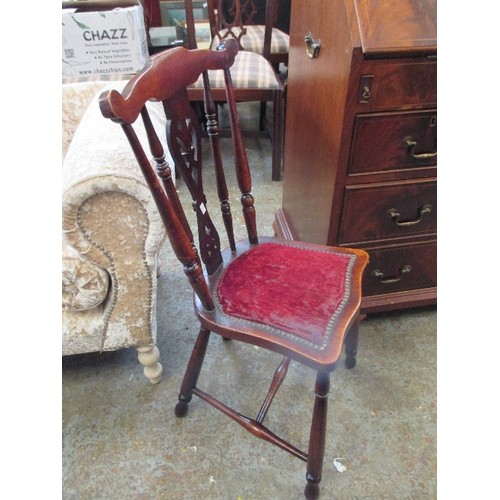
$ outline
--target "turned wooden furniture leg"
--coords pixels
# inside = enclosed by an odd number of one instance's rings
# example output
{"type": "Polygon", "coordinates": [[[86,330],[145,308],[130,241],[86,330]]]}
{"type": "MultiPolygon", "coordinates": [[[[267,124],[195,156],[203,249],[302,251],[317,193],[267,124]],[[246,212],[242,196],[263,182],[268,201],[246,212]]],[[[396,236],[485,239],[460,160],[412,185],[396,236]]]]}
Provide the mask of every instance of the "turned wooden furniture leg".
{"type": "Polygon", "coordinates": [[[360,321],[358,317],[358,319],[352,326],[350,330],[347,334],[345,340],[345,355],[346,353],[345,365],[347,369],[353,368],[356,364],[356,358],[358,346],[359,336],[359,325],[360,321]]]}
{"type": "Polygon", "coordinates": [[[315,393],[315,401],[309,443],[307,465],[307,472],[306,476],[307,482],[304,493],[307,500],[319,498],[319,485],[321,478],[325,448],[327,421],[328,396],[330,384],[330,374],[327,372],[318,372],[316,380],[315,393]]]}
{"type": "Polygon", "coordinates": [[[260,103],[260,107],[259,124],[259,131],[264,131],[265,129],[266,115],[266,108],[267,102],[264,101],[260,103]]]}
{"type": "Polygon", "coordinates": [[[159,349],[154,345],[148,345],[144,346],[139,346],[135,348],[138,352],[138,357],[139,361],[144,367],[143,371],[145,376],[149,379],[151,383],[156,384],[160,382],[162,378],[163,369],[162,365],[158,362],[160,356],[159,349]]]}
{"type": "Polygon", "coordinates": [[[181,417],[185,416],[188,410],[188,405],[192,398],[193,390],[197,383],[200,374],[204,359],[210,335],[210,331],[200,327],[200,331],[188,364],[184,377],[178,398],[179,400],[175,408],[175,414],[177,417],[181,417]]]}

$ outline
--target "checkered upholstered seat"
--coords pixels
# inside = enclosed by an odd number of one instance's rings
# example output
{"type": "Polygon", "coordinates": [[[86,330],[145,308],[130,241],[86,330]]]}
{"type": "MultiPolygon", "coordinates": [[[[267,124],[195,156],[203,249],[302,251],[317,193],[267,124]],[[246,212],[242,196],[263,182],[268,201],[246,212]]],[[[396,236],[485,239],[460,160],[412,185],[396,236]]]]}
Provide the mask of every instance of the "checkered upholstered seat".
{"type": "MultiPolygon", "coordinates": [[[[262,56],[254,52],[241,51],[236,56],[234,65],[231,67],[230,71],[234,88],[238,88],[247,89],[251,88],[256,89],[280,89],[280,84],[276,75],[272,68],[262,56]]],[[[222,71],[209,70],[210,87],[215,88],[224,88],[224,75],[222,71]]],[[[192,87],[197,88],[203,88],[203,80],[201,76],[192,87]]]]}
{"type": "MultiPolygon", "coordinates": [[[[246,32],[241,38],[240,41],[242,48],[246,51],[255,52],[259,54],[263,54],[264,48],[264,37],[265,25],[250,25],[245,26],[246,32]]],[[[289,50],[289,36],[285,33],[277,28],[273,28],[272,31],[270,51],[271,55],[282,54],[288,54],[289,50]]],[[[241,29],[236,27],[232,29],[232,31],[236,37],[240,37],[241,29]]],[[[215,36],[211,47],[215,49],[219,43],[219,39],[215,36]]],[[[225,34],[229,30],[221,30],[220,35],[223,38],[225,34]]]]}

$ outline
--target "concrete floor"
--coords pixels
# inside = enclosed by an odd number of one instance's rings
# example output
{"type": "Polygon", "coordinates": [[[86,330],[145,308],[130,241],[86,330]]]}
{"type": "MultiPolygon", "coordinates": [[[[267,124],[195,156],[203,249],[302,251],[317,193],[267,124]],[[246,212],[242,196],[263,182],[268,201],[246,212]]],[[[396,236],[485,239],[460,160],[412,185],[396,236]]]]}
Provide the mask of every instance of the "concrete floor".
{"type": "MultiPolygon", "coordinates": [[[[161,255],[162,273],[159,278],[158,311],[158,343],[165,375],[159,385],[151,385],[143,375],[134,349],[63,357],[62,388],[63,419],[62,478],[62,498],[67,499],[229,499],[239,500],[274,499],[300,499],[305,485],[305,463],[252,436],[231,420],[197,398],[193,398],[188,415],[182,420],[173,415],[182,377],[198,328],[192,311],[190,287],[167,245],[161,255]]],[[[430,307],[370,316],[362,324],[357,366],[352,371],[340,366],[332,376],[327,442],[321,491],[324,499],[436,499],[436,307],[430,307]],[[340,473],[334,465],[335,458],[346,468],[340,473]]],[[[248,416],[255,417],[280,356],[249,346],[223,342],[215,336],[210,343],[199,385],[248,416]]],[[[306,450],[313,400],[314,372],[292,363],[288,375],[273,404],[266,420],[269,427],[306,450]]],[[[270,145],[264,138],[246,141],[253,172],[254,192],[261,235],[271,235],[274,213],[281,203],[281,182],[271,182],[270,145]]],[[[239,204],[236,199],[232,203],[235,215],[239,204]]],[[[235,216],[238,233],[243,224],[235,216]]],[[[184,186],[179,181],[179,191],[185,194],[184,186]]]]}

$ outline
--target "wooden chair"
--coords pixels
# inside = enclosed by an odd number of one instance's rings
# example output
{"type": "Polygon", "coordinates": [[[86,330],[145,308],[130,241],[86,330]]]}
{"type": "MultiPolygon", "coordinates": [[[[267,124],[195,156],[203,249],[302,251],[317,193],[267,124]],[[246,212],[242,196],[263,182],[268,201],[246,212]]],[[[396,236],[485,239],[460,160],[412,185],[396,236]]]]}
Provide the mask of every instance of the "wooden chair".
{"type": "Polygon", "coordinates": [[[213,41],[212,48],[216,48],[226,36],[232,36],[238,40],[241,50],[256,52],[262,55],[273,64],[274,69],[279,73],[279,67],[280,63],[288,64],[289,42],[289,35],[276,27],[278,12],[278,5],[277,0],[267,0],[259,2],[255,0],[208,0],[208,11],[213,41]]]}
{"type": "Polygon", "coordinates": [[[251,191],[250,170],[241,133],[230,70],[239,48],[236,40],[228,39],[219,51],[176,48],[152,56],[144,70],[132,78],[121,94],[114,90],[103,93],[100,99],[101,111],[105,117],[121,124],[158,207],[172,246],[194,290],[194,308],[200,323],[200,330],[184,376],[175,412],[178,417],[183,417],[194,394],[236,421],[254,435],[268,441],[307,462],[306,498],[317,498],[324,454],[330,372],[335,369],[345,342],[346,366],[353,367],[356,361],[362,272],[367,262],[367,254],[363,251],[271,238],[258,238],[256,228],[256,211],[251,191]],[[201,389],[198,381],[211,332],[225,338],[248,343],[283,355],[259,414],[254,420],[240,414],[201,389]],[[244,240],[235,242],[229,197],[219,148],[213,98],[208,85],[205,90],[208,130],[214,162],[223,223],[229,243],[229,247],[221,251],[221,239],[209,212],[203,186],[201,147],[201,126],[191,105],[186,88],[207,70],[221,70],[225,78],[226,96],[230,117],[236,174],[247,235],[244,240]],[[302,451],[264,426],[263,422],[272,400],[285,376],[291,360],[306,365],[317,372],[316,391],[308,451],[302,451]],[[149,100],[162,101],[168,121],[168,143],[176,167],[190,192],[197,221],[199,253],[172,179],[171,171],[144,104],[149,100]],[[148,142],[157,172],[135,133],[133,124],[140,114],[148,135],[148,142]]]}
{"type": "MultiPolygon", "coordinates": [[[[270,138],[273,147],[272,154],[272,181],[278,181],[282,179],[283,166],[284,134],[284,113],[285,99],[284,86],[272,65],[264,56],[255,52],[239,50],[231,70],[235,102],[261,102],[258,132],[263,132],[270,138]],[[271,123],[267,120],[267,105],[271,101],[273,111],[271,123]]],[[[199,78],[194,84],[189,86],[188,94],[191,102],[204,103],[204,78],[208,78],[216,104],[225,102],[224,78],[221,72],[208,71],[204,76],[199,78]]],[[[195,22],[193,11],[192,0],[185,0],[186,12],[186,22],[190,49],[197,49],[195,22]]],[[[245,131],[245,135],[255,135],[255,130],[245,131]]],[[[213,5],[208,3],[209,17],[213,5]]],[[[229,33],[224,39],[232,37],[229,33]]]]}

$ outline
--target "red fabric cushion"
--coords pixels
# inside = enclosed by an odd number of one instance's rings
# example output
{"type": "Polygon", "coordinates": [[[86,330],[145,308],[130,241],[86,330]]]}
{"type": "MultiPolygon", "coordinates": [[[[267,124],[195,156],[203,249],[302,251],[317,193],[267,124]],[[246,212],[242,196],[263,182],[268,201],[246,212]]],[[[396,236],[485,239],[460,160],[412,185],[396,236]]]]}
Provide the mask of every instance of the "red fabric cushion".
{"type": "Polygon", "coordinates": [[[306,249],[279,243],[270,242],[256,246],[240,256],[229,264],[220,280],[217,292],[222,311],[228,315],[270,326],[302,338],[317,345],[321,345],[328,330],[328,325],[332,317],[341,305],[348,292],[349,284],[348,276],[351,259],[350,255],[306,249]]]}

